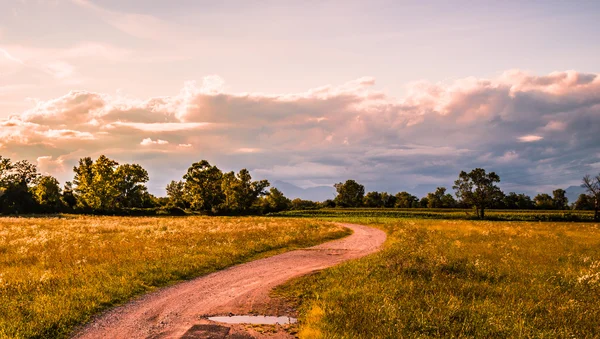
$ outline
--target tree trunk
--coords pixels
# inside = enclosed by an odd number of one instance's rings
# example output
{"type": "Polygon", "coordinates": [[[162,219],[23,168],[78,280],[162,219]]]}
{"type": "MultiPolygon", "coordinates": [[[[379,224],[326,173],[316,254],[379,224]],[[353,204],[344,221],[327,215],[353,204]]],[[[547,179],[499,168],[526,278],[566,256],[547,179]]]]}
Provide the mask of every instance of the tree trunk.
{"type": "Polygon", "coordinates": [[[486,209],[482,206],[480,209],[480,219],[484,219],[485,215],[484,209],[486,209]]]}
{"type": "Polygon", "coordinates": [[[595,202],[594,207],[595,205],[594,221],[599,221],[600,219],[599,212],[599,208],[600,202],[598,198],[599,197],[595,197],[595,202]]]}

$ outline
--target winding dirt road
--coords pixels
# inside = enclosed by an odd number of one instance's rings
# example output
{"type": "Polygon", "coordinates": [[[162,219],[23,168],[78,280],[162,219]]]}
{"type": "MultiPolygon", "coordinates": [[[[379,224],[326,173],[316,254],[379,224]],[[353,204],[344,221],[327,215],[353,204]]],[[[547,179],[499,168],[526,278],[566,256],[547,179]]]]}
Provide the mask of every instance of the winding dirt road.
{"type": "Polygon", "coordinates": [[[374,228],[350,224],[339,224],[352,230],[353,234],[345,238],[325,243],[314,247],[292,251],[239,265],[150,293],[122,306],[109,310],[75,333],[74,338],[191,338],[189,330],[195,325],[202,323],[202,317],[207,315],[226,314],[246,314],[252,312],[260,312],[267,315],[282,315],[277,303],[270,302],[269,294],[270,290],[290,279],[332,266],[347,260],[358,258],[377,251],[386,239],[385,232],[374,228]]]}

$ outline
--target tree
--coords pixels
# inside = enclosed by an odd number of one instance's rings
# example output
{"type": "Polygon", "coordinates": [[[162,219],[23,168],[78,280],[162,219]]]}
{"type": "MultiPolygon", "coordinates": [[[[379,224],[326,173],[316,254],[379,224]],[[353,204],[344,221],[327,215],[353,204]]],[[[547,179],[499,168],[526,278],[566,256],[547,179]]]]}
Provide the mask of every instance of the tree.
{"type": "Polygon", "coordinates": [[[426,197],[424,197],[420,199],[419,203],[419,207],[422,208],[427,208],[429,204],[429,199],[426,197]]]}
{"type": "Polygon", "coordinates": [[[13,163],[7,158],[0,157],[0,212],[4,214],[15,214],[30,213],[36,210],[37,204],[30,190],[30,186],[35,185],[36,181],[39,177],[36,166],[24,160],[13,163]]]}
{"type": "Polygon", "coordinates": [[[428,208],[446,208],[451,207],[455,204],[454,199],[450,194],[446,194],[446,187],[437,187],[436,191],[432,193],[428,193],[427,197],[428,199],[428,208]]]}
{"type": "Polygon", "coordinates": [[[241,169],[237,175],[232,172],[224,173],[222,181],[222,190],[225,197],[224,208],[230,211],[241,213],[247,213],[260,197],[268,193],[264,190],[271,185],[267,180],[253,181],[249,172],[247,169],[241,169]]]}
{"type": "Polygon", "coordinates": [[[461,171],[458,178],[455,182],[454,188],[456,192],[456,196],[464,202],[465,204],[474,206],[477,214],[479,218],[484,219],[485,215],[485,209],[494,204],[502,196],[501,191],[495,184],[500,182],[500,177],[494,172],[487,173],[483,168],[477,168],[468,173],[461,171]]]}
{"type": "Polygon", "coordinates": [[[518,194],[514,192],[510,192],[508,195],[504,196],[503,201],[504,207],[508,209],[530,209],[534,207],[534,205],[530,197],[522,193],[518,194]]]}
{"type": "Polygon", "coordinates": [[[186,208],[185,193],[185,185],[183,181],[176,181],[172,180],[166,187],[166,192],[169,200],[168,205],[173,207],[186,208]]]}
{"type": "Polygon", "coordinates": [[[71,209],[75,207],[77,203],[77,199],[74,193],[72,185],[72,182],[67,181],[64,185],[62,192],[62,198],[63,204],[71,209]]]}
{"type": "Polygon", "coordinates": [[[291,208],[291,200],[284,196],[284,195],[281,191],[274,187],[272,187],[262,201],[263,203],[263,212],[277,212],[286,210],[291,208]]]}
{"type": "Polygon", "coordinates": [[[534,200],[535,206],[540,209],[554,209],[555,205],[553,200],[551,196],[545,193],[535,195],[534,200]]]}
{"type": "Polygon", "coordinates": [[[291,201],[291,209],[294,210],[302,210],[315,209],[319,207],[319,204],[313,201],[309,200],[305,200],[298,198],[296,198],[291,201]]]}
{"type": "Polygon", "coordinates": [[[92,207],[88,204],[93,203],[93,197],[94,193],[93,186],[93,161],[90,157],[80,158],[78,165],[73,168],[73,170],[75,173],[73,181],[74,188],[73,191],[76,197],[77,205],[79,208],[92,207]]]}
{"type": "Polygon", "coordinates": [[[344,183],[338,183],[334,185],[337,192],[337,196],[335,198],[336,206],[343,207],[361,207],[365,193],[365,189],[363,185],[360,184],[353,180],[348,180],[344,183]]]}
{"type": "Polygon", "coordinates": [[[400,208],[411,208],[414,206],[415,202],[417,202],[420,200],[415,196],[414,196],[407,192],[403,191],[404,192],[400,192],[395,195],[396,201],[395,207],[400,208]]]}
{"type": "Polygon", "coordinates": [[[363,201],[364,206],[367,207],[375,208],[379,207],[383,207],[383,203],[381,194],[379,192],[373,191],[374,192],[369,192],[364,196],[363,201]]]}
{"type": "Polygon", "coordinates": [[[116,184],[119,194],[118,199],[120,207],[126,207],[130,208],[135,207],[143,207],[147,200],[151,200],[148,195],[147,188],[144,184],[150,179],[147,171],[143,167],[138,164],[124,164],[116,168],[115,175],[117,179],[116,184]]]}
{"type": "Polygon", "coordinates": [[[563,189],[557,189],[553,191],[553,199],[552,197],[554,208],[560,210],[568,209],[568,199],[566,196],[566,191],[563,189]]]}
{"type": "Polygon", "coordinates": [[[592,177],[589,175],[585,175],[582,180],[582,187],[585,188],[590,198],[594,203],[594,220],[596,221],[600,220],[599,210],[600,208],[600,174],[596,175],[598,176],[592,177]]]}
{"type": "Polygon", "coordinates": [[[40,207],[43,212],[57,212],[61,210],[63,206],[63,203],[61,197],[61,191],[58,180],[53,177],[45,175],[47,176],[41,176],[37,181],[36,185],[32,187],[33,195],[40,207]]]}
{"type": "Polygon", "coordinates": [[[191,209],[215,213],[224,202],[225,196],[221,187],[222,185],[223,173],[218,167],[210,165],[209,161],[204,160],[192,164],[183,178],[185,182],[184,189],[186,199],[189,204],[191,209]]]}
{"type": "Polygon", "coordinates": [[[90,208],[94,210],[103,211],[115,210],[120,207],[119,199],[120,195],[119,188],[119,179],[115,172],[119,163],[110,159],[103,154],[94,162],[91,158],[86,157],[79,160],[79,165],[73,168],[75,174],[73,182],[75,186],[74,190],[76,194],[79,207],[90,208]]]}
{"type": "Polygon", "coordinates": [[[584,194],[580,194],[577,200],[573,205],[573,209],[578,210],[593,210],[594,208],[594,199],[589,196],[590,195],[584,194]]]}
{"type": "Polygon", "coordinates": [[[381,194],[381,198],[383,206],[383,207],[388,208],[392,208],[395,206],[396,202],[396,197],[386,192],[382,192],[381,194]]]}

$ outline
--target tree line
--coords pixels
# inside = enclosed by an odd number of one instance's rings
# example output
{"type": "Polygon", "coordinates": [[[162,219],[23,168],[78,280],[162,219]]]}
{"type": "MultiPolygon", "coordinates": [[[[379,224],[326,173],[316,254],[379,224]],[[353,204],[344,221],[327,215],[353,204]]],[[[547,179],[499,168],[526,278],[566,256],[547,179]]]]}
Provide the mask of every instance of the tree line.
{"type": "Polygon", "coordinates": [[[594,210],[597,221],[600,198],[600,174],[595,177],[587,175],[583,178],[582,186],[587,190],[570,206],[564,189],[555,189],[551,195],[543,193],[532,198],[524,194],[502,192],[496,184],[500,182],[500,178],[496,173],[477,168],[469,172],[462,171],[452,187],[455,191],[455,195],[448,193],[446,187],[441,187],[421,198],[404,191],[393,195],[386,192],[365,192],[365,187],[354,180],[334,184],[337,194],[335,198],[320,202],[298,199],[291,200],[265,180],[253,181],[248,170],[224,172],[204,159],[192,164],[180,181],[170,181],[166,188],[166,197],[156,197],[149,193],[146,184],[149,180],[148,172],[139,164],[121,164],[103,155],[94,161],[89,157],[81,158],[73,170],[75,178],[61,187],[57,179],[51,176],[40,174],[35,165],[25,160],[14,162],[0,155],[0,214],[52,213],[105,213],[174,214],[184,214],[188,211],[209,214],[262,214],[293,209],[302,209],[358,207],[381,208],[474,208],[479,218],[485,218],[485,209],[548,209],[565,210],[571,208],[581,210],[594,210]]]}
{"type": "Polygon", "coordinates": [[[586,194],[581,194],[575,202],[570,205],[564,189],[555,189],[551,195],[544,193],[537,194],[533,199],[526,194],[513,192],[506,194],[495,184],[500,183],[500,177],[494,172],[486,173],[485,169],[477,168],[469,172],[461,171],[453,186],[456,198],[444,187],[440,187],[420,199],[405,191],[393,195],[389,193],[376,191],[365,193],[365,187],[354,180],[348,180],[334,185],[337,192],[335,199],[323,203],[328,207],[359,207],[382,208],[475,208],[478,217],[485,218],[485,209],[519,209],[566,210],[570,209],[595,211],[595,220],[599,220],[598,212],[600,201],[600,175],[593,177],[586,175],[583,179],[582,185],[586,190],[586,194]]]}

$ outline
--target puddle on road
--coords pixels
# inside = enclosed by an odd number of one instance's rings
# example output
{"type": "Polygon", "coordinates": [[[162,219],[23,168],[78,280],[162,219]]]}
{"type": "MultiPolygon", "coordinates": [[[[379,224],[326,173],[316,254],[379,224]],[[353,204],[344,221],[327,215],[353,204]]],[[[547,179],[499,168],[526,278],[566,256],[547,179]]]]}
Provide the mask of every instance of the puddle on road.
{"type": "Polygon", "coordinates": [[[250,324],[273,325],[278,324],[283,325],[296,323],[297,319],[295,318],[284,316],[277,317],[273,316],[255,316],[243,315],[241,316],[223,316],[209,317],[208,319],[212,321],[231,324],[250,324]]]}

